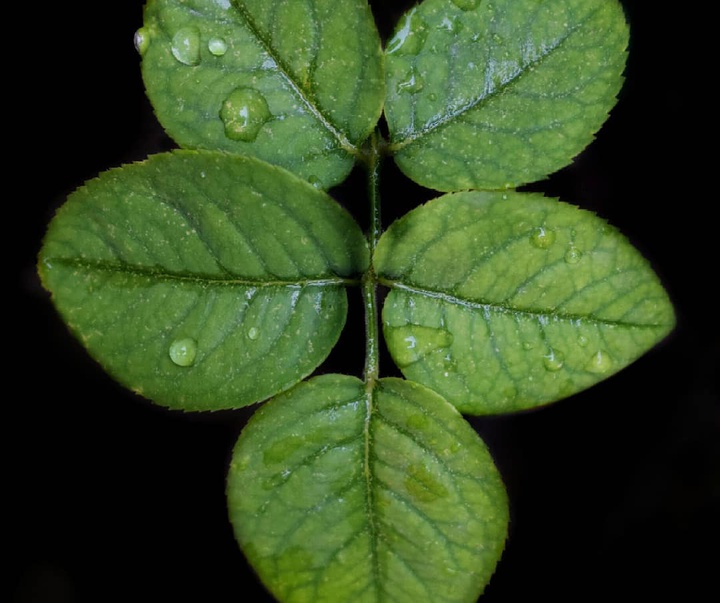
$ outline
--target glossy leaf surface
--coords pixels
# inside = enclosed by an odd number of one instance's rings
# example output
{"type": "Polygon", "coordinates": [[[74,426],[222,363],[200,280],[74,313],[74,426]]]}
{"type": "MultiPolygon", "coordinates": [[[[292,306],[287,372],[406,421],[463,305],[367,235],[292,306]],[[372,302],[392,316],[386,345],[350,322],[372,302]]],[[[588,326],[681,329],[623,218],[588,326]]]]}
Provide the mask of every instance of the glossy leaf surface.
{"type": "Polygon", "coordinates": [[[383,308],[384,330],[389,349],[406,377],[436,390],[465,414],[488,414],[520,410],[552,402],[586,388],[625,367],[670,332],[674,324],[674,312],[665,291],[649,265],[621,234],[591,213],[537,194],[486,192],[447,194],[417,209],[391,225],[379,242],[374,264],[381,280],[392,288],[383,308]]]}
{"type": "Polygon", "coordinates": [[[235,447],[228,479],[229,512],[240,545],[266,585],[281,603],[366,603],[384,601],[398,603],[474,603],[490,577],[504,545],[508,516],[505,489],[485,445],[457,411],[438,395],[417,384],[395,379],[382,379],[371,394],[366,391],[365,384],[350,376],[325,375],[301,384],[260,408],[249,422],[235,447]]]}
{"type": "Polygon", "coordinates": [[[629,33],[620,4],[614,0],[507,0],[477,1],[425,0],[404,16],[386,49],[387,102],[385,110],[390,130],[390,147],[400,168],[412,179],[425,186],[442,191],[507,188],[538,180],[568,164],[590,142],[614,105],[621,85],[629,33]]]}
{"type": "Polygon", "coordinates": [[[367,247],[361,232],[349,215],[327,195],[284,170],[253,159],[212,152],[177,151],[105,173],[74,193],[52,221],[40,255],[39,272],[62,316],[90,352],[119,382],[165,406],[191,410],[239,407],[274,395],[309,374],[326,356],[339,336],[347,312],[344,279],[362,273],[367,263],[367,247]]]}
{"type": "Polygon", "coordinates": [[[362,0],[168,0],[151,0],[146,7],[144,25],[140,33],[143,75],[149,97],[164,128],[182,146],[225,150],[237,153],[250,154],[289,169],[325,188],[342,180],[352,168],[359,145],[371,131],[380,116],[384,93],[381,43],[366,1],[362,0]]]}

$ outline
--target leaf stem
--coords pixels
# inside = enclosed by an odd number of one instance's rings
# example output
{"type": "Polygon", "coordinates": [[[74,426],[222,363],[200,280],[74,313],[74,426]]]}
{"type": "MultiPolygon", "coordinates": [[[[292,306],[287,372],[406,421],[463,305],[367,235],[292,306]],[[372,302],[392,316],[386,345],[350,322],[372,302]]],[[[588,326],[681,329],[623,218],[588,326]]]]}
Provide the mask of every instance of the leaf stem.
{"type": "Polygon", "coordinates": [[[363,277],[362,288],[365,310],[366,332],[366,354],[364,375],[367,391],[372,392],[376,381],[379,377],[379,317],[377,301],[377,293],[378,283],[372,261],[376,247],[382,231],[380,193],[380,171],[381,155],[380,148],[383,143],[381,135],[376,130],[371,136],[365,152],[365,165],[367,170],[368,184],[368,194],[370,205],[369,243],[371,260],[369,268],[363,277]]]}

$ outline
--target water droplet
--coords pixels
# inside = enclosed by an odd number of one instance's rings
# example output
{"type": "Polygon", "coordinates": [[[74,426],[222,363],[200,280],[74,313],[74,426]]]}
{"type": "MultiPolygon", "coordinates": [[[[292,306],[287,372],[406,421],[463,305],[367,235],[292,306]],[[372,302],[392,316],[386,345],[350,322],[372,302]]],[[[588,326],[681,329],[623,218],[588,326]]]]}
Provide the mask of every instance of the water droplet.
{"type": "Polygon", "coordinates": [[[570,244],[565,254],[564,258],[566,263],[571,264],[575,264],[579,262],[582,257],[582,253],[574,244],[570,244]]]}
{"type": "Polygon", "coordinates": [[[259,336],[259,330],[255,327],[251,327],[247,332],[247,337],[252,340],[257,340],[259,336]]]}
{"type": "Polygon", "coordinates": [[[454,4],[459,8],[464,11],[468,11],[476,9],[478,7],[480,0],[452,0],[453,4],[454,4]]]}
{"type": "Polygon", "coordinates": [[[543,358],[543,362],[544,366],[547,370],[551,372],[555,372],[559,370],[563,367],[564,361],[564,356],[561,352],[554,350],[550,350],[543,358]]]}
{"type": "Polygon", "coordinates": [[[257,90],[253,88],[242,87],[234,90],[225,100],[220,111],[220,117],[225,127],[225,135],[232,140],[250,142],[254,141],[263,125],[270,119],[271,115],[265,97],[257,90]]]}
{"type": "Polygon", "coordinates": [[[198,29],[194,27],[187,27],[179,29],[172,38],[171,49],[173,56],[180,62],[191,67],[200,63],[200,53],[201,49],[200,42],[200,34],[198,29]]]}
{"type": "Polygon", "coordinates": [[[415,55],[418,54],[424,45],[427,35],[427,27],[423,20],[416,13],[417,8],[414,8],[405,14],[395,34],[388,43],[386,53],[391,54],[395,53],[415,55]]]}
{"type": "Polygon", "coordinates": [[[314,175],[310,175],[308,178],[308,182],[318,189],[323,189],[322,181],[318,177],[314,175]]]}
{"type": "Polygon", "coordinates": [[[134,37],[134,45],[138,53],[143,56],[147,50],[150,44],[150,33],[148,29],[141,27],[135,32],[134,37]]]}
{"type": "Polygon", "coordinates": [[[530,243],[539,249],[547,249],[554,243],[556,236],[554,231],[541,227],[537,227],[532,233],[530,237],[530,243]]]}
{"type": "Polygon", "coordinates": [[[580,347],[585,347],[587,346],[589,341],[587,337],[581,334],[578,338],[577,342],[580,347]]]}
{"type": "Polygon", "coordinates": [[[387,342],[396,363],[401,367],[407,366],[419,360],[435,350],[447,348],[453,343],[453,335],[448,330],[416,325],[406,325],[401,327],[387,328],[385,333],[387,342]]]}
{"type": "Polygon", "coordinates": [[[424,82],[421,76],[413,69],[406,76],[404,80],[398,83],[396,88],[398,93],[409,93],[414,94],[422,90],[424,82]]]}
{"type": "Polygon", "coordinates": [[[428,468],[423,465],[410,465],[407,470],[407,476],[404,483],[409,494],[415,499],[422,502],[430,502],[448,496],[448,489],[436,478],[428,468]]]}
{"type": "Polygon", "coordinates": [[[172,342],[169,349],[169,355],[172,361],[177,365],[183,367],[188,367],[194,364],[197,354],[197,342],[191,338],[182,338],[172,342]]]}
{"type": "Polygon", "coordinates": [[[218,56],[223,56],[227,51],[228,47],[226,42],[223,38],[213,37],[208,42],[208,49],[213,55],[218,56]]]}
{"type": "Polygon", "coordinates": [[[611,371],[614,365],[614,361],[610,354],[604,350],[598,350],[592,357],[586,367],[586,370],[592,373],[599,374],[605,374],[611,371]]]}

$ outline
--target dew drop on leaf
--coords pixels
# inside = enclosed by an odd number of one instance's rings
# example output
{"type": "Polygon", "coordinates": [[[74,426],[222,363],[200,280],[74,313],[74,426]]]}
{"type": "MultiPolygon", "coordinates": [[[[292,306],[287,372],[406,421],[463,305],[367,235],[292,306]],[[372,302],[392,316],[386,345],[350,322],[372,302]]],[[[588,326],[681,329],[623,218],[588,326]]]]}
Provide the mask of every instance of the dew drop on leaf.
{"type": "Polygon", "coordinates": [[[219,114],[225,128],[225,134],[229,139],[248,142],[254,141],[263,125],[270,119],[271,115],[267,102],[263,94],[254,88],[240,87],[231,92],[224,101],[219,114]]]}
{"type": "Polygon", "coordinates": [[[598,350],[592,357],[586,367],[589,372],[597,374],[604,374],[609,372],[613,369],[614,362],[613,358],[605,350],[598,350]]]}
{"type": "Polygon", "coordinates": [[[171,49],[173,56],[180,62],[189,66],[194,66],[200,64],[200,53],[201,49],[200,44],[200,34],[198,29],[194,27],[186,27],[178,30],[172,38],[171,49]]]}
{"type": "Polygon", "coordinates": [[[543,358],[543,362],[545,369],[551,372],[555,372],[560,370],[563,366],[564,362],[564,354],[556,350],[550,350],[543,358]]]}
{"type": "Polygon", "coordinates": [[[142,27],[135,32],[134,37],[134,45],[137,51],[141,56],[144,55],[148,48],[150,43],[150,33],[146,28],[142,27]]]}
{"type": "Polygon", "coordinates": [[[259,336],[259,330],[255,327],[251,327],[247,332],[247,337],[252,340],[257,340],[259,336]]]}
{"type": "Polygon", "coordinates": [[[395,362],[401,367],[407,366],[419,360],[435,350],[447,348],[452,344],[454,338],[450,332],[444,329],[413,325],[407,325],[399,327],[388,328],[385,334],[395,362]]]}
{"type": "Polygon", "coordinates": [[[537,227],[532,233],[530,237],[530,241],[535,248],[543,249],[547,249],[555,242],[555,233],[542,227],[537,227]]]}
{"type": "Polygon", "coordinates": [[[579,262],[583,255],[581,251],[572,243],[568,248],[564,256],[565,262],[569,264],[575,264],[579,262]]]}
{"type": "Polygon", "coordinates": [[[422,90],[424,83],[422,78],[415,70],[411,70],[406,76],[405,79],[398,83],[396,88],[398,93],[416,93],[422,90]]]}
{"type": "Polygon", "coordinates": [[[222,56],[226,54],[228,48],[227,43],[224,39],[217,37],[212,37],[208,42],[208,51],[215,56],[222,56]]]}
{"type": "Polygon", "coordinates": [[[177,365],[183,367],[188,367],[194,364],[197,354],[197,342],[191,338],[182,338],[172,342],[169,349],[169,355],[172,361],[177,365]]]}
{"type": "Polygon", "coordinates": [[[452,0],[453,4],[454,4],[459,8],[464,11],[468,11],[476,9],[478,7],[480,0],[452,0]]]}

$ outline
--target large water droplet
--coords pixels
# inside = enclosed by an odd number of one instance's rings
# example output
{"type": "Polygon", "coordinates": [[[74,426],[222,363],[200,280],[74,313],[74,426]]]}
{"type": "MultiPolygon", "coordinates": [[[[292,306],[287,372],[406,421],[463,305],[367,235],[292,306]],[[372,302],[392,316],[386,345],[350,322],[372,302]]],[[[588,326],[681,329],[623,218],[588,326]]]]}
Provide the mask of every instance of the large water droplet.
{"type": "Polygon", "coordinates": [[[134,37],[134,45],[138,53],[143,56],[147,50],[150,44],[150,33],[148,29],[141,27],[135,32],[134,37]]]}
{"type": "Polygon", "coordinates": [[[564,354],[556,350],[550,350],[543,358],[543,362],[545,369],[551,372],[555,372],[560,370],[564,364],[564,354]]]}
{"type": "Polygon", "coordinates": [[[592,357],[586,366],[586,370],[592,373],[599,374],[605,374],[611,371],[614,365],[614,361],[610,354],[604,350],[598,350],[592,357]]]}
{"type": "Polygon", "coordinates": [[[183,367],[188,367],[194,364],[198,350],[196,341],[191,338],[181,338],[172,342],[169,349],[169,355],[172,361],[177,365],[183,367]]]}
{"type": "Polygon", "coordinates": [[[537,227],[532,233],[530,237],[530,241],[532,245],[540,249],[548,249],[554,242],[556,237],[554,231],[541,227],[537,227]]]}
{"type": "Polygon", "coordinates": [[[215,56],[222,56],[227,53],[228,46],[225,40],[221,38],[217,37],[212,37],[208,42],[208,50],[215,56]]]}
{"type": "Polygon", "coordinates": [[[570,264],[574,264],[578,263],[581,259],[583,254],[574,244],[570,244],[565,254],[564,258],[566,263],[570,264]]]}
{"type": "Polygon", "coordinates": [[[193,27],[186,27],[178,30],[172,38],[171,49],[173,56],[180,62],[191,67],[200,63],[201,52],[200,35],[198,28],[193,27]]]}
{"type": "Polygon", "coordinates": [[[386,51],[387,54],[407,54],[414,55],[418,54],[424,45],[427,35],[427,25],[420,17],[416,15],[416,7],[405,14],[395,34],[388,43],[386,51]]]}
{"type": "Polygon", "coordinates": [[[261,128],[270,119],[271,114],[266,100],[262,93],[253,88],[241,87],[230,93],[223,103],[220,112],[220,116],[225,128],[225,135],[232,140],[251,142],[256,139],[261,128]]]}
{"type": "Polygon", "coordinates": [[[396,363],[401,367],[407,366],[419,360],[435,350],[447,348],[453,343],[453,335],[445,329],[428,327],[417,325],[406,325],[401,327],[387,328],[385,333],[387,342],[396,363]]]}
{"type": "Polygon", "coordinates": [[[453,4],[454,4],[459,8],[464,11],[468,11],[473,10],[477,8],[481,0],[452,0],[453,4]]]}

